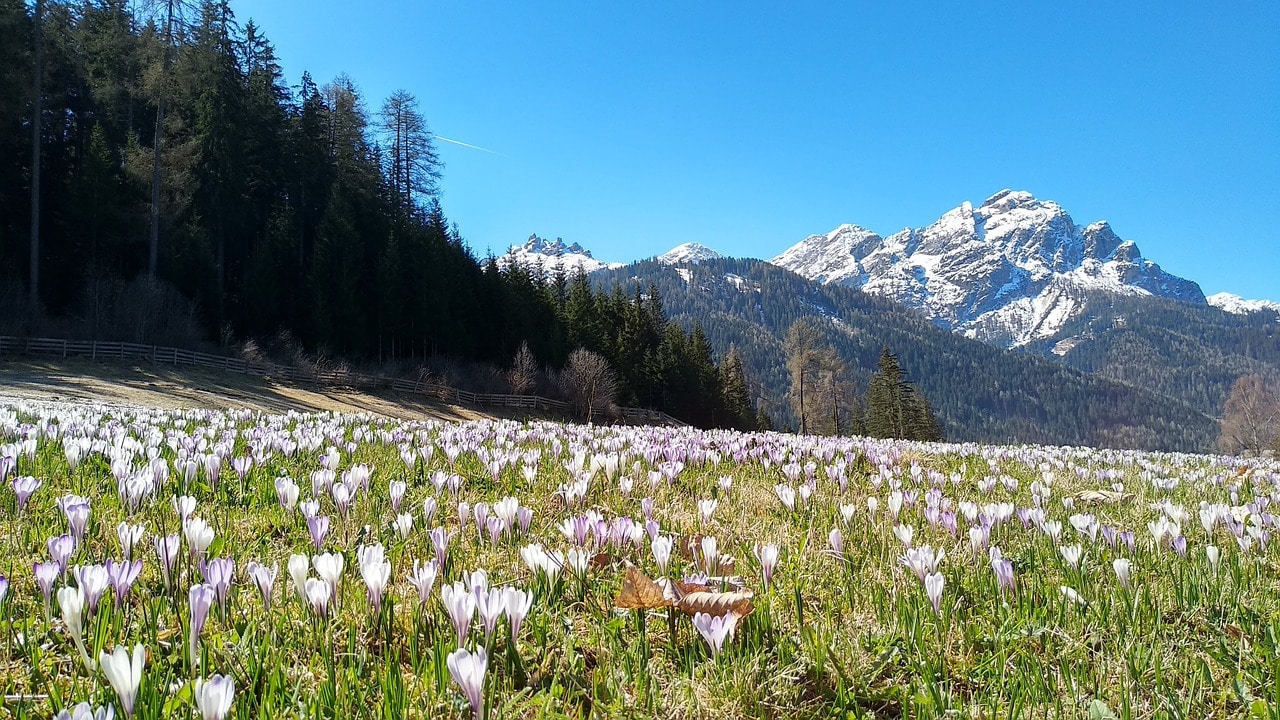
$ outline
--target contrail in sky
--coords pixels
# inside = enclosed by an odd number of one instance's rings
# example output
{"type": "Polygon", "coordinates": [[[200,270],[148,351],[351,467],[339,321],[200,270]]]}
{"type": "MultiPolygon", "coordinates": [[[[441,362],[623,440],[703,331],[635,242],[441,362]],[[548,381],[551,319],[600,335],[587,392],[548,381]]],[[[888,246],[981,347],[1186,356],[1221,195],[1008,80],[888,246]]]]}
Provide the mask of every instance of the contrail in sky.
{"type": "Polygon", "coordinates": [[[491,154],[508,157],[502,153],[482,147],[464,142],[456,140],[433,133],[433,136],[437,139],[445,142],[491,154]]]}

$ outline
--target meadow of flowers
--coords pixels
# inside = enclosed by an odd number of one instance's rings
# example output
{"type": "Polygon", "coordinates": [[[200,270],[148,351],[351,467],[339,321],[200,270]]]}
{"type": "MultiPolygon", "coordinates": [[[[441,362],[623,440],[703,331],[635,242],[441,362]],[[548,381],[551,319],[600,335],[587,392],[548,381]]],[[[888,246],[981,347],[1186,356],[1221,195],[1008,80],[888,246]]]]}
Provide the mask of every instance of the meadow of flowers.
{"type": "Polygon", "coordinates": [[[1271,505],[1280,499],[1280,463],[1262,460],[1065,448],[946,445],[654,428],[573,426],[541,422],[399,422],[371,416],[159,410],[30,402],[0,404],[0,681],[3,716],[40,718],[475,717],[1274,717],[1280,707],[1280,594],[1271,505]]]}

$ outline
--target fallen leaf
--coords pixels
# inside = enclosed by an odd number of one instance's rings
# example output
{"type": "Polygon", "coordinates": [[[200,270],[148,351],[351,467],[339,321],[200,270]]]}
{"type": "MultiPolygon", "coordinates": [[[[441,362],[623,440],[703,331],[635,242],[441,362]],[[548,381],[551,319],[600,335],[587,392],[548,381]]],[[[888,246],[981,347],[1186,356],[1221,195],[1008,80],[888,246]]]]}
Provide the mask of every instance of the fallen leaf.
{"type": "Polygon", "coordinates": [[[634,565],[628,565],[622,584],[614,603],[615,607],[625,609],[645,610],[669,606],[673,604],[665,595],[662,586],[650,579],[634,565]]]}

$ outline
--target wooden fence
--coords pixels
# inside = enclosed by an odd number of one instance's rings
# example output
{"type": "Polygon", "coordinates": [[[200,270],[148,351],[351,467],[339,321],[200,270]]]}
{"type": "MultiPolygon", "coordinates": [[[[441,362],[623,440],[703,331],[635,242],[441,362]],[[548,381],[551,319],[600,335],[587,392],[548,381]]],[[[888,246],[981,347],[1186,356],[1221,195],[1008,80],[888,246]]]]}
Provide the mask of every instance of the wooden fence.
{"type": "MultiPolygon", "coordinates": [[[[480,406],[518,408],[567,412],[572,408],[568,402],[538,396],[470,392],[433,382],[341,371],[311,370],[268,363],[258,363],[230,357],[174,348],[123,342],[82,341],[48,338],[23,338],[0,335],[0,355],[29,355],[65,358],[118,359],[145,360],[156,364],[194,366],[241,374],[326,386],[336,386],[375,390],[388,389],[409,394],[422,395],[450,403],[480,406]]],[[[686,424],[663,412],[639,408],[617,408],[622,418],[630,422],[677,425],[686,424]]]]}

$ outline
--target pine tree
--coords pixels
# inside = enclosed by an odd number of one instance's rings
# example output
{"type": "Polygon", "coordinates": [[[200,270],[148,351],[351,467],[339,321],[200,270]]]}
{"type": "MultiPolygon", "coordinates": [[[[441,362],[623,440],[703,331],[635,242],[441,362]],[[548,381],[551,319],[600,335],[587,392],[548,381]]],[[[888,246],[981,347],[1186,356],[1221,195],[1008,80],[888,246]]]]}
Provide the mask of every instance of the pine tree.
{"type": "Polygon", "coordinates": [[[725,411],[724,424],[738,430],[748,431],[756,429],[757,414],[749,391],[741,353],[736,346],[731,346],[720,368],[722,394],[725,411]]]}
{"type": "Polygon", "coordinates": [[[943,432],[926,399],[907,381],[896,356],[886,346],[882,351],[877,368],[868,385],[866,431],[871,437],[892,438],[926,441],[944,439],[943,432]]]}

